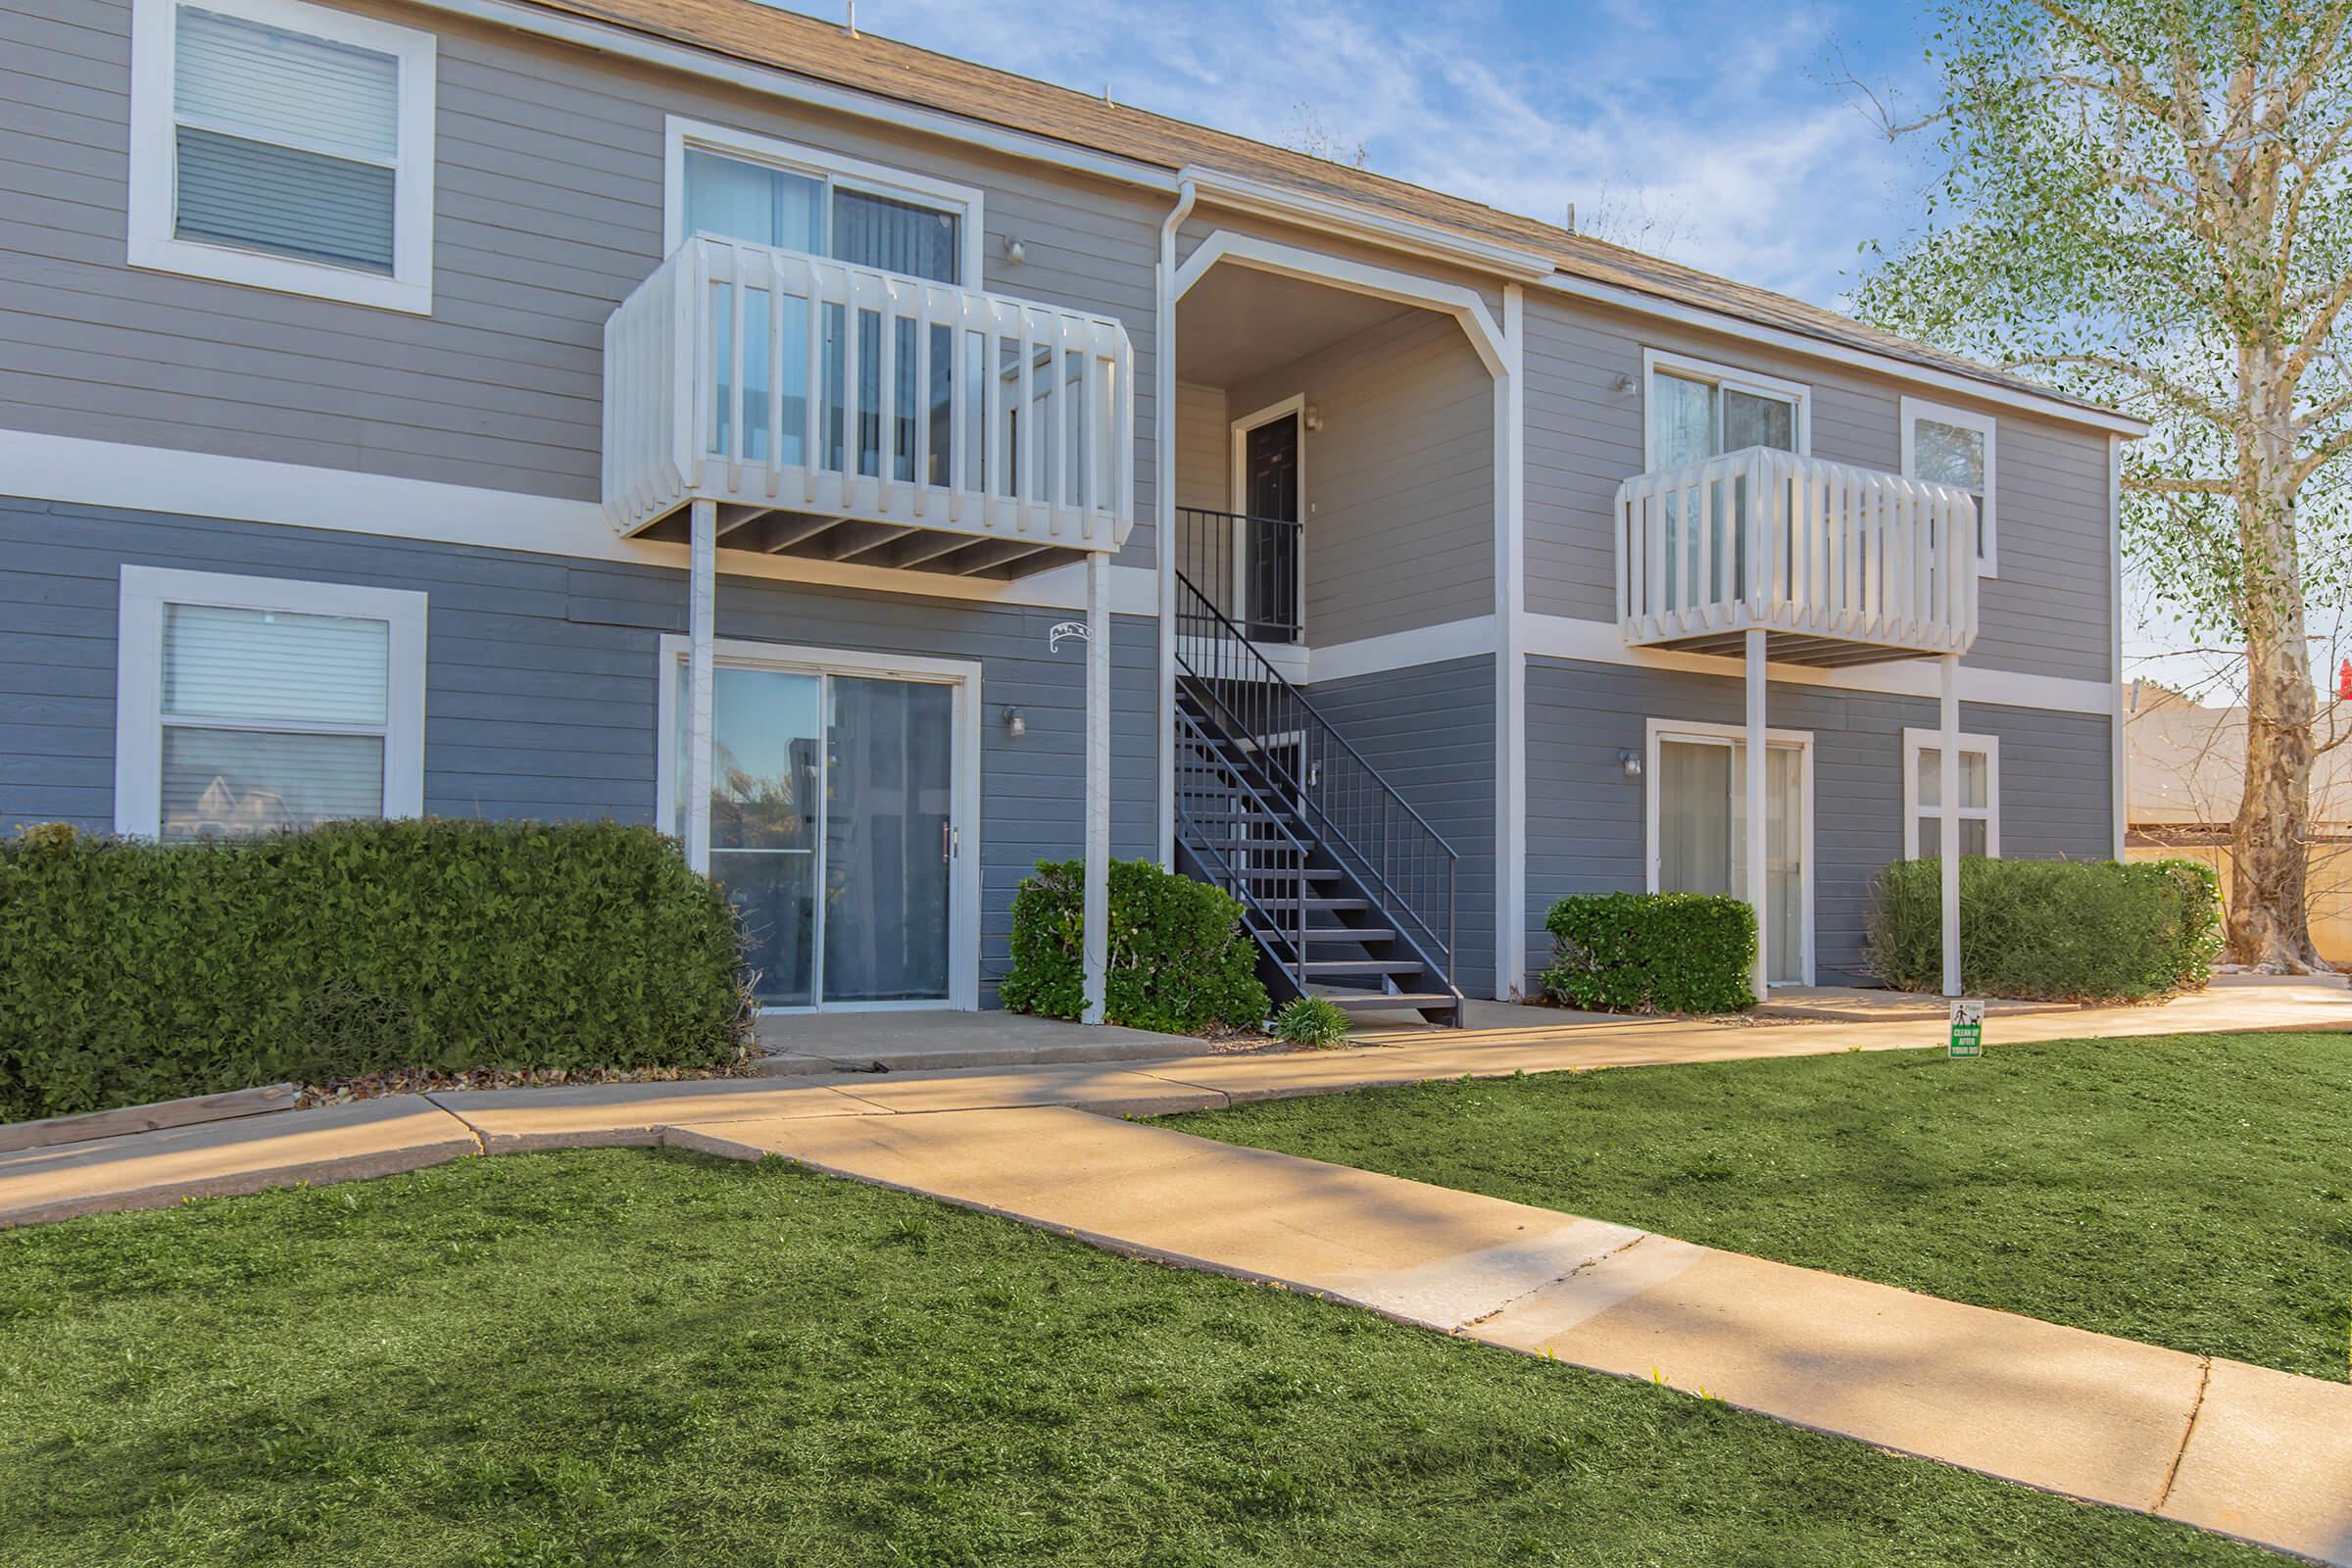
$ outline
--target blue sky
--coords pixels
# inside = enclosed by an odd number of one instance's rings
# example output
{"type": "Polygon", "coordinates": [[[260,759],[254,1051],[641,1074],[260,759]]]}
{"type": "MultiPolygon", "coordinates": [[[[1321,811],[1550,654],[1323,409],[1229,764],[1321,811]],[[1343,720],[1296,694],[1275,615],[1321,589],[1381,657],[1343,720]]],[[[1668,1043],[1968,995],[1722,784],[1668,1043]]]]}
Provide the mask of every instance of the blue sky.
{"type": "Polygon", "coordinates": [[[1833,306],[1849,283],[1859,241],[1897,239],[1913,222],[1925,148],[1889,147],[1831,83],[1838,57],[1872,84],[1924,85],[1925,15],[1908,4],[1652,5],[1624,0],[1553,5],[1474,0],[1342,5],[1308,0],[1274,7],[1224,0],[859,0],[860,28],[1253,137],[1294,146],[1310,118],[1346,152],[1361,144],[1378,172],[1557,222],[1573,201],[1587,226],[1601,213],[1610,230],[1648,224],[1644,247],[1704,269],[1833,306]]]}

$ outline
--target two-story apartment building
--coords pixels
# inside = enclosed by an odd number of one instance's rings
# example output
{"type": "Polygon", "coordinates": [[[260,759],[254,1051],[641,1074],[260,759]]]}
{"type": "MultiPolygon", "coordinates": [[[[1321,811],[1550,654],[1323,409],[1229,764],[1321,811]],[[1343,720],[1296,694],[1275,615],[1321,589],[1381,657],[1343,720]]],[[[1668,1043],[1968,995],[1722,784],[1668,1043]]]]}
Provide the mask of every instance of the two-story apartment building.
{"type": "Polygon", "coordinates": [[[0,29],[0,829],[38,819],[167,838],[230,835],[370,812],[609,817],[665,825],[744,906],[766,1003],[778,1008],[986,1004],[1004,966],[1010,893],[1039,858],[1154,857],[1242,893],[1276,979],[1450,1012],[1457,997],[1524,994],[1547,956],[1542,914],[1564,893],[1643,887],[1741,893],[1758,904],[1773,982],[1853,975],[1871,876],[1889,859],[1934,851],[2104,858],[2118,853],[2116,458],[2139,422],[1787,300],[1450,197],[737,0],[9,0],[0,29]]]}

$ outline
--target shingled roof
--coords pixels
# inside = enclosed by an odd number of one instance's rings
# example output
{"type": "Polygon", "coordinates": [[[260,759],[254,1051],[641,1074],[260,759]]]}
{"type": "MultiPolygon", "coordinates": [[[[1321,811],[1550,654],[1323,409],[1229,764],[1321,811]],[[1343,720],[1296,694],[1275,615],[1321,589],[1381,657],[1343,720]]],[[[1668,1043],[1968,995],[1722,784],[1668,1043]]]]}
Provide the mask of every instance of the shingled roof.
{"type": "Polygon", "coordinates": [[[528,0],[539,9],[611,24],[671,42],[1169,171],[1198,166],[1328,198],[1547,259],[1562,273],[1888,358],[2102,413],[2100,406],[2033,381],[1886,333],[1828,310],[1404,181],[1081,93],[750,0],[528,0]]]}

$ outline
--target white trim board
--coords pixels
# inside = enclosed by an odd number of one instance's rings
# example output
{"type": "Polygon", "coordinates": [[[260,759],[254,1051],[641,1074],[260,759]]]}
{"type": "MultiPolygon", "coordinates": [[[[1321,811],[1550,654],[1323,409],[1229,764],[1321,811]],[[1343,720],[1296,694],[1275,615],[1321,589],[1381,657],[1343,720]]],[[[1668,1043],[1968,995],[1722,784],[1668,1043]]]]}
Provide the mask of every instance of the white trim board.
{"type": "Polygon", "coordinates": [[[1460,322],[1491,376],[1507,374],[1505,341],[1483,298],[1476,291],[1457,284],[1220,228],[1206,235],[1176,270],[1174,293],[1179,300],[1220,263],[1229,263],[1322,285],[1452,315],[1460,322]]]}
{"type": "Polygon", "coordinates": [[[397,62],[396,153],[393,163],[393,270],[389,275],[270,252],[177,236],[174,228],[177,200],[175,92],[177,18],[184,0],[133,0],[126,255],[128,266],[374,308],[430,316],[432,308],[437,36],[430,32],[298,0],[204,0],[200,8],[237,20],[390,56],[397,62]]]}
{"type": "MultiPolygon", "coordinates": [[[[1645,892],[1659,892],[1660,868],[1660,749],[1662,740],[1743,746],[1748,735],[1744,724],[1678,720],[1653,716],[1646,718],[1643,757],[1645,892]]],[[[1818,873],[1815,858],[1815,732],[1766,727],[1767,748],[1799,752],[1801,801],[1799,858],[1802,882],[1800,981],[1772,984],[1816,983],[1816,912],[1818,873]]]]}
{"type": "MultiPolygon", "coordinates": [[[[1920,801],[1918,762],[1922,751],[1941,751],[1941,731],[1937,728],[1905,725],[1902,734],[1903,853],[1906,860],[1921,858],[1917,827],[1924,810],[1920,801]]],[[[2000,785],[1999,737],[1963,732],[1958,737],[1961,756],[1976,752],[1984,756],[1986,768],[1986,805],[1983,808],[1956,807],[1962,821],[1982,819],[1986,823],[1986,856],[1997,859],[2000,856],[2000,785]]]]}
{"type": "MultiPolygon", "coordinates": [[[[805,673],[892,678],[951,685],[956,690],[952,742],[954,787],[949,823],[956,838],[950,925],[949,997],[944,1001],[820,1004],[813,1007],[764,1007],[763,1011],[785,1013],[857,1010],[974,1009],[978,1008],[983,844],[981,725],[986,711],[982,665],[979,662],[769,643],[747,639],[713,639],[712,652],[715,664],[805,673]]],[[[678,782],[676,682],[667,675],[689,656],[690,637],[667,632],[660,638],[657,659],[657,825],[667,832],[675,814],[678,782]]]]}
{"type": "MultiPolygon", "coordinates": [[[[1529,616],[1527,656],[1701,673],[1737,680],[1744,677],[1744,664],[1739,658],[1627,647],[1616,622],[1531,612],[1529,616]]],[[[1963,702],[2106,716],[2115,710],[2113,688],[2109,682],[1975,667],[1964,663],[1959,670],[1959,696],[1963,702]]],[[[1826,668],[1775,662],[1770,675],[1774,683],[1869,692],[1936,700],[1941,691],[1936,659],[1907,659],[1879,664],[1826,668]]]]}
{"type": "MultiPolygon", "coordinates": [[[[324,467],[0,429],[0,493],[34,500],[268,523],[685,570],[689,548],[618,536],[600,504],[324,467]]],[[[937,599],[1066,610],[1085,609],[1084,564],[1074,564],[1014,580],[968,578],[738,552],[721,552],[721,575],[937,599]]],[[[1118,615],[1154,616],[1157,611],[1155,573],[1145,567],[1113,566],[1113,609],[1118,615]]]]}
{"type": "MultiPolygon", "coordinates": [[[[381,816],[417,817],[423,808],[427,595],[421,592],[285,578],[187,570],[126,564],[120,568],[117,628],[118,660],[114,791],[115,832],[153,839],[161,829],[163,612],[168,605],[194,605],[374,619],[388,624],[381,816]]],[[[272,723],[265,727],[313,733],[304,725],[272,723]]]]}

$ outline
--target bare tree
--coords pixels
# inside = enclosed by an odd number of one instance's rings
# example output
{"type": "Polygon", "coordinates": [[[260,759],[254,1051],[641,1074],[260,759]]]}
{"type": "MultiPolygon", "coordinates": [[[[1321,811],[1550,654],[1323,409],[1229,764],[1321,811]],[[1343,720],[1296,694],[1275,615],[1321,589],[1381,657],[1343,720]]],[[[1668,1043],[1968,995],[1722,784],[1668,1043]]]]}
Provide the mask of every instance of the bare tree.
{"type": "Polygon", "coordinates": [[[2337,335],[2352,290],[2352,0],[1951,0],[1932,44],[1943,89],[1933,109],[1905,122],[1886,93],[1854,95],[1888,135],[1936,134],[1944,163],[1920,238],[1871,269],[1858,298],[1861,314],[1897,330],[1976,353],[2145,415],[2155,433],[2127,450],[2126,550],[2190,625],[2243,644],[2246,708],[2244,786],[2233,822],[2229,944],[2239,962],[2294,973],[2326,968],[2311,945],[2306,905],[2312,767],[2324,739],[2306,630],[2309,612],[2340,603],[2345,581],[2352,386],[2337,335]]]}
{"type": "Polygon", "coordinates": [[[1302,101],[1294,105],[1296,123],[1283,143],[1291,149],[1310,156],[1360,170],[1369,168],[1368,146],[1359,140],[1351,145],[1325,121],[1320,111],[1312,104],[1302,101]]]}

